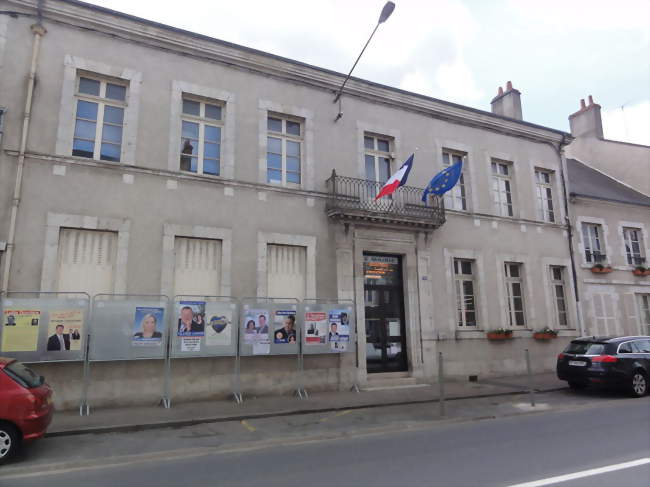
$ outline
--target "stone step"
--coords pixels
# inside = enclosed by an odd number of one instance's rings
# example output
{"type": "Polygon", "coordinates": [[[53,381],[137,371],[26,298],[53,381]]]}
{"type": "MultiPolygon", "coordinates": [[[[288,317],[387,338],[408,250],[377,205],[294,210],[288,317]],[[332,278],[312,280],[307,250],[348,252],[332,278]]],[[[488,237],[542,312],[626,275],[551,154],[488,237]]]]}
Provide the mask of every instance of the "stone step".
{"type": "Polygon", "coordinates": [[[376,390],[379,388],[383,389],[392,388],[412,387],[418,385],[416,379],[412,377],[394,377],[390,376],[378,377],[372,377],[377,374],[370,375],[369,373],[367,383],[363,388],[365,390],[376,390]]]}

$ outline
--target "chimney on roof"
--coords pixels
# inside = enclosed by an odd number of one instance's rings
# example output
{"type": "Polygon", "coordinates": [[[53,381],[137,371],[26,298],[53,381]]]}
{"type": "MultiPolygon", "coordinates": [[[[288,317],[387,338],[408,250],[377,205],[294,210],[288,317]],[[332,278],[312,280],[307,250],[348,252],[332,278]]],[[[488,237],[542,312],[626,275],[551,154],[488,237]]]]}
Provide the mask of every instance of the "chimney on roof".
{"type": "Polygon", "coordinates": [[[603,138],[603,134],[601,114],[601,105],[594,103],[592,95],[588,95],[588,105],[586,105],[584,99],[580,99],[580,109],[569,116],[571,135],[575,137],[587,135],[591,135],[599,138],[603,138]]]}
{"type": "Polygon", "coordinates": [[[518,90],[513,88],[511,81],[507,81],[505,93],[502,87],[499,87],[497,95],[491,102],[491,109],[493,113],[522,121],[521,94],[518,90]]]}

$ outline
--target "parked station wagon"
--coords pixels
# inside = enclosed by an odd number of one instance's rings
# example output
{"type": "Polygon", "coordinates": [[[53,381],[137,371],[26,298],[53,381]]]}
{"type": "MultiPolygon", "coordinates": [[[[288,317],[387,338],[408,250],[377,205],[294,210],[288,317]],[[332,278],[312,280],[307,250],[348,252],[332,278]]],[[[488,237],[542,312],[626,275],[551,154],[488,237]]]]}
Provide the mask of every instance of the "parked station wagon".
{"type": "Polygon", "coordinates": [[[567,381],[571,388],[578,389],[593,385],[598,385],[622,388],[635,397],[643,397],[648,391],[648,383],[650,376],[650,336],[630,336],[626,337],[581,337],[571,341],[564,351],[557,356],[557,374],[559,379],[567,381]]]}

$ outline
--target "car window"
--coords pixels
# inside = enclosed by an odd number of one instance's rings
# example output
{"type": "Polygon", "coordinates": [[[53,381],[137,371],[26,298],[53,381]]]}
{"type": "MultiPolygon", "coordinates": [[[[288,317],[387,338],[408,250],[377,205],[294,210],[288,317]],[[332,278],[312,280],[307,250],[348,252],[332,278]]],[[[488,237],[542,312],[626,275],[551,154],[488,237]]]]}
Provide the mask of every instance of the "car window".
{"type": "Polygon", "coordinates": [[[633,348],[636,353],[650,353],[650,340],[638,340],[634,342],[632,342],[633,348]]]}
{"type": "Polygon", "coordinates": [[[5,373],[16,382],[26,388],[32,388],[40,386],[43,382],[42,378],[22,363],[15,361],[4,367],[5,373]]]}
{"type": "Polygon", "coordinates": [[[636,351],[633,346],[633,342],[628,342],[621,344],[619,348],[619,353],[633,353],[636,351]]]}
{"type": "Polygon", "coordinates": [[[572,354],[591,355],[600,355],[604,351],[605,345],[603,344],[587,342],[572,342],[565,348],[564,352],[572,354]]]}

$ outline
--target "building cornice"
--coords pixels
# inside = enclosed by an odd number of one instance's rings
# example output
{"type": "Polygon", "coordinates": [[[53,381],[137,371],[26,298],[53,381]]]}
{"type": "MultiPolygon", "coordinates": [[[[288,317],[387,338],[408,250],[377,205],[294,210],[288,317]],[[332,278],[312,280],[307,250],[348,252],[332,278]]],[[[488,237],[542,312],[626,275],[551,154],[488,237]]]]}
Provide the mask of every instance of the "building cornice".
{"type": "MultiPolygon", "coordinates": [[[[254,72],[289,82],[305,85],[335,93],[346,75],[249,48],[100,7],[72,0],[51,0],[44,3],[42,14],[44,20],[95,32],[128,41],[237,68],[254,72]]],[[[369,101],[420,113],[426,116],[540,142],[559,144],[564,143],[572,137],[565,132],[502,116],[356,78],[351,78],[343,94],[369,101]]],[[[36,11],[37,0],[6,0],[11,4],[36,11]]]]}

